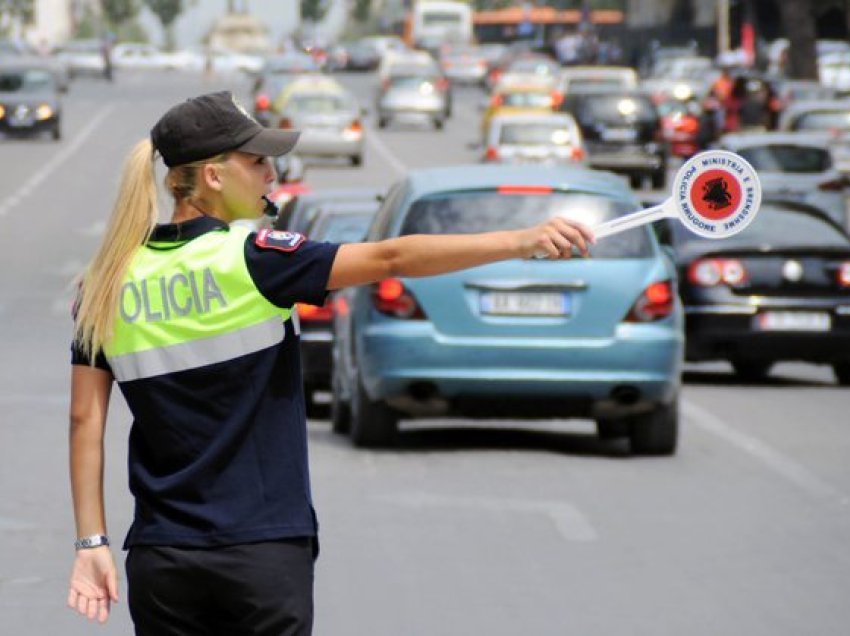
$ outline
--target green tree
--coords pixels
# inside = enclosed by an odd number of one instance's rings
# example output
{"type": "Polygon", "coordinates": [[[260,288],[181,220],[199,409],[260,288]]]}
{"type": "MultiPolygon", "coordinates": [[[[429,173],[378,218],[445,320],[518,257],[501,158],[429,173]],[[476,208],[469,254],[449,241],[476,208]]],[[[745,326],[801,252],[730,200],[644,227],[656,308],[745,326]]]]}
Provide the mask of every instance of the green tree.
{"type": "Polygon", "coordinates": [[[316,22],[320,21],[324,17],[327,7],[325,0],[301,0],[301,11],[302,19],[309,21],[316,22]]]}
{"type": "Polygon", "coordinates": [[[140,8],[136,0],[101,0],[101,7],[104,15],[109,23],[114,26],[118,26],[136,18],[140,8]]]}
{"type": "Polygon", "coordinates": [[[364,22],[369,19],[371,12],[371,0],[356,0],[352,15],[354,19],[360,22],[364,22]]]}
{"type": "Polygon", "coordinates": [[[184,8],[182,0],[144,0],[147,5],[150,9],[158,18],[165,32],[166,48],[170,50],[174,48],[174,43],[173,24],[184,8]]]}
{"type": "Polygon", "coordinates": [[[34,18],[34,0],[0,0],[0,15],[4,15],[18,21],[22,24],[27,24],[32,22],[34,18]]]}

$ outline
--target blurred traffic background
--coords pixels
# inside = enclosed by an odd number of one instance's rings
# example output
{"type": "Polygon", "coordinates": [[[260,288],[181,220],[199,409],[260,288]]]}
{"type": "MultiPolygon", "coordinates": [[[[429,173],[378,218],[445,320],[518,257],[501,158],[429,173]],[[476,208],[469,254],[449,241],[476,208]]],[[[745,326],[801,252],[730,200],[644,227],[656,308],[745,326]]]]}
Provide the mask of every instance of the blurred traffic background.
{"type": "MultiPolygon", "coordinates": [[[[429,279],[393,279],[332,294],[323,307],[298,306],[315,496],[322,528],[316,599],[316,634],[751,634],[845,634],[850,623],[850,562],[845,547],[850,525],[850,212],[850,14],[838,0],[557,0],[548,2],[401,0],[202,1],[198,0],[20,0],[0,4],[0,551],[0,632],[6,634],[89,633],[93,628],[63,607],[74,535],[67,475],[66,430],[72,286],[101,239],[125,154],[168,106],[203,91],[230,90],[262,125],[303,131],[295,153],[277,160],[276,213],[254,224],[333,242],[373,240],[413,233],[464,233],[520,227],[560,214],[596,224],[664,201],[680,163],[701,150],[720,147],[741,154],[757,169],[765,192],[762,211],[744,232],[721,242],[701,239],[670,219],[600,240],[590,257],[563,262],[511,261],[429,279]]],[[[113,400],[108,432],[107,498],[110,532],[118,544],[133,512],[124,466],[130,419],[120,397],[113,400]]],[[[123,602],[100,633],[125,634],[132,628],[123,602]]]]}

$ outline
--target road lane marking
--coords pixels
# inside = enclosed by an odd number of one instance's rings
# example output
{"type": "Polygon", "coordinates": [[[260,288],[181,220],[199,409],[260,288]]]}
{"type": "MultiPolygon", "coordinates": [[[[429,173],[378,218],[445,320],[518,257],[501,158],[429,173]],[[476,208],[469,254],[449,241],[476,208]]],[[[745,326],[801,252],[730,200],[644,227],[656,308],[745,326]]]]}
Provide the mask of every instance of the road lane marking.
{"type": "Polygon", "coordinates": [[[743,451],[777,474],[815,498],[831,501],[836,501],[843,506],[850,504],[850,496],[835,488],[811,472],[799,463],[763,442],[732,427],[713,414],[687,400],[681,400],[680,405],[685,416],[690,422],[743,451]]]}
{"type": "Polygon", "coordinates": [[[467,497],[436,495],[421,493],[401,493],[393,495],[377,496],[374,499],[400,506],[418,509],[425,508],[457,508],[465,510],[475,510],[500,513],[540,514],[550,518],[561,536],[567,541],[580,542],[589,542],[597,540],[597,533],[585,515],[576,507],[566,502],[558,500],[545,500],[531,501],[516,499],[481,497],[467,497]]]}
{"type": "Polygon", "coordinates": [[[114,103],[104,106],[96,112],[92,119],[70,143],[59,151],[13,193],[0,202],[0,217],[5,216],[28,196],[60,166],[80,148],[115,107],[114,103]]]}
{"type": "Polygon", "coordinates": [[[400,160],[396,156],[384,143],[380,138],[377,132],[371,128],[367,128],[367,133],[366,140],[383,158],[393,169],[400,178],[407,174],[408,170],[407,166],[400,160]]]}

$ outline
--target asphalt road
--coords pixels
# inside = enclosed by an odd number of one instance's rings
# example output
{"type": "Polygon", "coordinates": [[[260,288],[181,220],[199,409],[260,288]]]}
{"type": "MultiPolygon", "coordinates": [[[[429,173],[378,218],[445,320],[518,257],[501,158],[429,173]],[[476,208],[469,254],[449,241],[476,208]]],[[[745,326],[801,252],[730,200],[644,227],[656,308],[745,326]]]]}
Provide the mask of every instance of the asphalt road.
{"type": "MultiPolygon", "coordinates": [[[[355,450],[322,420],[309,423],[314,492],[322,527],[322,555],[317,565],[316,635],[441,635],[750,636],[847,635],[850,627],[850,392],[837,388],[828,367],[782,364],[768,383],[740,386],[724,364],[688,366],[682,399],[683,429],[679,453],[671,458],[633,459],[618,444],[597,442],[588,421],[499,422],[466,420],[405,422],[400,449],[380,452],[355,450]]],[[[66,97],[64,141],[0,139],[0,585],[0,634],[131,634],[126,602],[120,602],[105,628],[95,628],[64,607],[75,536],[67,475],[67,426],[71,281],[90,257],[103,232],[124,156],[169,104],[204,90],[228,86],[247,99],[245,78],[207,80],[175,75],[120,75],[115,85],[81,79],[66,97]]],[[[331,162],[309,166],[307,179],[316,187],[387,184],[410,168],[474,161],[480,94],[472,89],[458,91],[454,117],[440,133],[429,127],[397,126],[378,134],[371,120],[364,168],[357,169],[331,162]]],[[[118,544],[132,515],[124,470],[129,417],[119,395],[114,401],[107,436],[107,510],[111,534],[118,544]]],[[[373,81],[368,74],[344,77],[369,107],[373,81]]]]}

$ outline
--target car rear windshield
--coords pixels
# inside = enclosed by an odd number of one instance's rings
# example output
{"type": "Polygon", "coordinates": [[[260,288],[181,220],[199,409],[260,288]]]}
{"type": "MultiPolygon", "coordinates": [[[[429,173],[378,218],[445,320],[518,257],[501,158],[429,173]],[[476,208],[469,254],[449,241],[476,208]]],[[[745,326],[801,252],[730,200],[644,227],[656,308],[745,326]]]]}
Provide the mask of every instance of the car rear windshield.
{"type": "Polygon", "coordinates": [[[528,92],[510,92],[502,94],[502,105],[510,107],[550,108],[552,104],[552,96],[550,92],[532,91],[528,92]]]}
{"type": "Polygon", "coordinates": [[[808,173],[819,173],[828,170],[833,166],[830,154],[826,149],[796,145],[776,145],[755,146],[741,149],[737,152],[752,164],[755,169],[770,172],[808,173]]]}
{"type": "MultiPolygon", "coordinates": [[[[828,220],[820,217],[815,213],[809,213],[770,202],[762,205],[758,215],[744,231],[723,239],[723,248],[761,248],[766,246],[776,248],[811,247],[835,247],[850,248],[850,239],[828,220]]],[[[688,231],[682,223],[676,223],[672,225],[675,243],[711,242],[716,243],[713,239],[703,239],[688,231]]]]}
{"type": "Polygon", "coordinates": [[[656,119],[656,110],[647,98],[618,95],[588,95],[579,100],[577,116],[584,121],[593,120],[606,122],[637,121],[650,121],[656,119]]]}
{"type": "MultiPolygon", "coordinates": [[[[400,234],[462,234],[519,229],[541,223],[554,216],[561,216],[583,222],[591,226],[633,211],[633,207],[626,202],[595,194],[575,192],[555,192],[551,194],[505,194],[492,190],[478,190],[435,194],[415,201],[406,214],[400,234]]],[[[651,240],[645,228],[639,228],[607,237],[590,250],[595,258],[646,258],[653,254],[651,240]]]]}
{"type": "Polygon", "coordinates": [[[312,240],[319,240],[334,243],[341,243],[360,242],[364,240],[372,218],[372,212],[362,214],[341,214],[337,215],[331,214],[319,218],[315,223],[314,229],[310,232],[312,240]]]}
{"type": "Polygon", "coordinates": [[[601,88],[622,89],[626,82],[619,78],[606,78],[601,77],[597,78],[580,78],[570,79],[568,83],[569,90],[574,91],[578,91],[585,90],[589,88],[601,88]]]}
{"type": "Polygon", "coordinates": [[[850,110],[845,109],[843,110],[815,111],[804,114],[797,118],[794,127],[797,130],[846,130],[850,129],[850,110]]]}
{"type": "Polygon", "coordinates": [[[516,123],[506,123],[501,126],[500,130],[499,143],[506,145],[570,145],[573,140],[570,128],[558,123],[549,124],[543,123],[520,122],[516,123]]]}
{"type": "Polygon", "coordinates": [[[0,72],[0,92],[12,93],[15,92],[24,92],[50,88],[53,80],[50,72],[42,70],[29,70],[21,72],[0,72]]]}
{"type": "Polygon", "coordinates": [[[347,96],[332,94],[306,94],[302,95],[292,96],[287,108],[295,112],[306,114],[314,114],[333,113],[342,110],[352,110],[354,107],[352,101],[347,96]]]}

